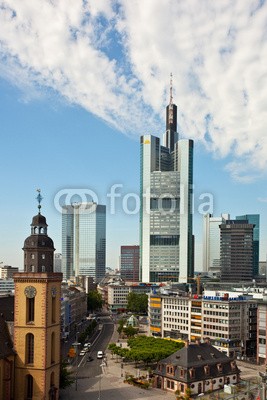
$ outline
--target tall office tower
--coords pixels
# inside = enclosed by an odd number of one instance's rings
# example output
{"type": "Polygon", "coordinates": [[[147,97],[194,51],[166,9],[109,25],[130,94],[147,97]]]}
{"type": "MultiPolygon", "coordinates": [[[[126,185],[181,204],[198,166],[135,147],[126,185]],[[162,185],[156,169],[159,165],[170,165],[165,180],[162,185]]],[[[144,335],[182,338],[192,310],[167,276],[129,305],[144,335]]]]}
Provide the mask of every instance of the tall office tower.
{"type": "Polygon", "coordinates": [[[254,226],[253,224],[249,224],[247,220],[229,220],[220,225],[221,235],[220,243],[221,259],[221,282],[232,282],[251,281],[253,277],[253,230],[254,226]]]}
{"type": "Polygon", "coordinates": [[[139,281],[139,265],[140,247],[135,245],[136,246],[121,246],[120,265],[120,269],[121,277],[124,281],[137,282],[139,281]]]}
{"type": "Polygon", "coordinates": [[[105,275],[106,245],[106,206],[97,204],[92,201],[87,203],[75,203],[62,207],[62,270],[64,279],[69,279],[70,277],[82,275],[93,277],[98,283],[105,275]]]}
{"type": "Polygon", "coordinates": [[[258,214],[245,214],[247,215],[238,216],[237,215],[236,220],[247,220],[249,224],[254,224],[253,237],[253,277],[255,277],[260,274],[259,273],[259,246],[260,226],[260,215],[258,214]]]}
{"type": "Polygon", "coordinates": [[[15,364],[15,393],[14,397],[18,400],[30,399],[34,400],[41,399],[46,400],[59,398],[60,354],[60,319],[61,315],[60,308],[62,273],[53,273],[53,261],[54,247],[52,239],[47,234],[47,228],[46,219],[40,212],[41,197],[40,192],[37,198],[39,202],[39,214],[33,217],[31,227],[31,235],[25,240],[23,249],[24,253],[24,272],[14,274],[15,290],[14,319],[14,347],[17,354],[15,364]]]}
{"type": "Polygon", "coordinates": [[[62,254],[60,253],[55,253],[54,256],[54,271],[57,272],[61,272],[62,262],[62,254]]]}
{"type": "Polygon", "coordinates": [[[215,217],[211,214],[206,214],[203,218],[203,271],[211,273],[214,275],[220,275],[220,224],[225,223],[225,221],[230,219],[230,214],[223,214],[219,217],[215,217]]]}
{"type": "Polygon", "coordinates": [[[166,109],[166,131],[164,135],[164,146],[160,146],[160,138],[150,135],[141,136],[141,168],[140,199],[141,203],[140,212],[140,280],[144,282],[159,282],[164,281],[187,282],[188,277],[192,277],[194,272],[193,255],[192,216],[193,155],[193,140],[179,140],[177,130],[177,107],[173,102],[171,81],[170,90],[170,102],[166,109]]]}

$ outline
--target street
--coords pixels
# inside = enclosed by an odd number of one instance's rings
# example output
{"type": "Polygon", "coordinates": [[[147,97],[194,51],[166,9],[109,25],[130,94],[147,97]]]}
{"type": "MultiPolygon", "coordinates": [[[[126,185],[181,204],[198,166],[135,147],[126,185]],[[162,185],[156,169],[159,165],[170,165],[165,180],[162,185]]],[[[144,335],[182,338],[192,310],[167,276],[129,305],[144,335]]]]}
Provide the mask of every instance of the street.
{"type": "Polygon", "coordinates": [[[132,400],[137,399],[170,400],[174,400],[174,395],[165,392],[158,389],[154,389],[146,390],[126,384],[122,375],[130,368],[132,373],[132,367],[125,365],[124,370],[121,369],[121,363],[111,358],[110,353],[106,349],[110,341],[117,341],[118,334],[114,328],[114,324],[110,317],[103,317],[99,320],[102,328],[98,336],[92,344],[91,351],[84,356],[78,358],[77,391],[75,383],[69,388],[60,391],[60,400],[86,400],[90,399],[101,400],[132,400]],[[97,359],[96,357],[99,350],[106,352],[107,358],[107,365],[104,365],[103,359],[97,359]],[[89,362],[86,361],[90,356],[94,359],[89,362]]]}

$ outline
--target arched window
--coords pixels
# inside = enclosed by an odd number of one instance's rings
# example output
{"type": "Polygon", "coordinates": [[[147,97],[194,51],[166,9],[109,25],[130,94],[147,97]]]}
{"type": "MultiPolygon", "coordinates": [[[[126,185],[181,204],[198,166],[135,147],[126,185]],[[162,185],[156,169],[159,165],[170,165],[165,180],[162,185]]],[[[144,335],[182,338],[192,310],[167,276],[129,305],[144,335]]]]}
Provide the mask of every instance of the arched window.
{"type": "Polygon", "coordinates": [[[34,336],[32,333],[28,333],[26,336],[26,343],[25,348],[26,352],[25,361],[26,364],[33,364],[34,362],[34,336]]]}
{"type": "Polygon", "coordinates": [[[45,272],[46,269],[45,266],[42,266],[41,268],[42,272],[45,272]]]}
{"type": "Polygon", "coordinates": [[[51,337],[51,364],[54,364],[55,362],[55,334],[56,333],[52,332],[51,337]]]}
{"type": "Polygon", "coordinates": [[[56,297],[52,297],[52,301],[51,314],[52,323],[55,323],[56,321],[56,297]]]}
{"type": "Polygon", "coordinates": [[[35,299],[34,297],[32,298],[27,298],[26,301],[26,323],[30,323],[34,322],[35,312],[35,299]]]}
{"type": "Polygon", "coordinates": [[[29,373],[25,378],[25,399],[28,400],[32,400],[33,396],[33,378],[29,373]]]}
{"type": "Polygon", "coordinates": [[[50,378],[50,386],[53,386],[55,384],[54,380],[55,376],[54,372],[52,372],[50,378]]]}

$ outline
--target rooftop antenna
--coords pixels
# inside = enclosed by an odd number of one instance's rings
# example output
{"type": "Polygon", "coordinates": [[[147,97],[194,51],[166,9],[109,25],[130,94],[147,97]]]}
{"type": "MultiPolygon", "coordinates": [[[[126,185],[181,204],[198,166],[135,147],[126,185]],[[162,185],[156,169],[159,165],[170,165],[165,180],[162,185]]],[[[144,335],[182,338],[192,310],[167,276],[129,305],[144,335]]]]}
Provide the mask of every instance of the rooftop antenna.
{"type": "Polygon", "coordinates": [[[39,214],[41,214],[41,202],[43,199],[43,197],[41,195],[41,189],[39,189],[35,190],[39,193],[38,194],[36,198],[37,202],[38,202],[38,206],[39,214]]]}
{"type": "Polygon", "coordinates": [[[173,76],[171,72],[170,74],[170,103],[168,104],[172,105],[173,103],[173,93],[172,80],[172,76],[173,76]]]}

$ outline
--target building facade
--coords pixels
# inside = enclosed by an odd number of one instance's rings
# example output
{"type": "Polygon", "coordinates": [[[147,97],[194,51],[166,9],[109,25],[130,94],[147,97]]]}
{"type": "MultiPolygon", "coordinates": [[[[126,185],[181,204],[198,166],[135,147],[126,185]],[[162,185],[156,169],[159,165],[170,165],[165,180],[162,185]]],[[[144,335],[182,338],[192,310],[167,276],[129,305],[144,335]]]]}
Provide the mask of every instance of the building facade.
{"type": "Polygon", "coordinates": [[[139,264],[140,250],[139,246],[121,246],[120,263],[120,269],[121,279],[125,281],[134,282],[138,282],[139,280],[139,264]]]}
{"type": "Polygon", "coordinates": [[[255,277],[259,275],[259,250],[260,230],[260,215],[258,214],[245,214],[247,215],[236,216],[236,220],[247,220],[249,224],[253,224],[254,225],[253,234],[253,277],[255,277]]]}
{"type": "Polygon", "coordinates": [[[233,358],[229,358],[214,347],[207,341],[203,343],[198,342],[190,344],[186,343],[184,347],[165,359],[158,362],[155,375],[154,387],[174,393],[180,393],[179,398],[185,398],[189,389],[192,396],[202,395],[205,393],[209,393],[222,388],[226,385],[239,383],[240,377],[240,371],[237,366],[236,362],[233,358]]]}
{"type": "Polygon", "coordinates": [[[87,203],[73,203],[62,208],[62,270],[64,279],[68,279],[74,276],[84,275],[93,277],[96,281],[100,281],[105,276],[106,260],[106,206],[97,204],[92,202],[87,203]]]}
{"type": "Polygon", "coordinates": [[[13,278],[13,274],[19,271],[20,270],[16,267],[9,266],[5,265],[5,266],[0,267],[0,279],[11,279],[13,278]]]}
{"type": "Polygon", "coordinates": [[[57,400],[59,396],[60,352],[60,306],[62,273],[53,273],[53,263],[54,247],[52,239],[48,237],[46,219],[40,213],[40,203],[39,206],[39,214],[32,218],[31,235],[24,241],[24,272],[14,274],[15,290],[14,319],[14,345],[17,355],[15,361],[15,400],[57,400]]]}
{"type": "Polygon", "coordinates": [[[221,282],[230,282],[251,281],[253,278],[253,232],[254,224],[249,224],[247,220],[229,220],[220,225],[220,241],[221,263],[221,282]]]}
{"type": "Polygon", "coordinates": [[[214,276],[220,276],[220,225],[230,218],[230,214],[223,214],[219,217],[215,217],[211,214],[206,214],[203,218],[203,271],[211,274],[214,276]]]}
{"type": "Polygon", "coordinates": [[[187,282],[187,278],[193,276],[194,267],[193,262],[192,205],[193,163],[193,140],[178,140],[177,125],[177,108],[172,99],[172,87],[171,89],[170,102],[166,109],[166,131],[164,135],[164,142],[162,147],[159,138],[151,135],[141,136],[140,144],[141,160],[141,181],[140,185],[141,193],[140,199],[141,203],[140,212],[140,281],[145,282],[161,282],[165,281],[182,282],[187,282]]]}

